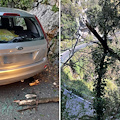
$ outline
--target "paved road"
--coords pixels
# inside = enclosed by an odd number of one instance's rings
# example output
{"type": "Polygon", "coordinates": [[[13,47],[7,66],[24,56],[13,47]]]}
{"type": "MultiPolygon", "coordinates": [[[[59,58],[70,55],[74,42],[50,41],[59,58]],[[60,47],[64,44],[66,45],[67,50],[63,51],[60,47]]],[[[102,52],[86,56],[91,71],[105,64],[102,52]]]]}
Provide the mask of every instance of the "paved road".
{"type": "Polygon", "coordinates": [[[65,89],[64,88],[64,93],[63,94],[67,96],[66,108],[69,115],[69,116],[73,116],[77,118],[73,120],[78,120],[78,118],[82,117],[84,115],[93,116],[93,111],[95,110],[91,109],[91,103],[88,101],[80,97],[65,89]]]}
{"type": "MultiPolygon", "coordinates": [[[[71,49],[69,50],[68,50],[64,52],[60,55],[60,66],[61,68],[62,64],[66,62],[68,58],[72,55],[72,49],[71,49]]],[[[93,44],[93,42],[88,42],[90,43],[85,43],[77,46],[75,47],[74,52],[80,51],[79,50],[84,48],[93,44]]]]}
{"type": "MultiPolygon", "coordinates": [[[[66,62],[68,58],[72,55],[72,49],[73,51],[72,47],[70,50],[67,50],[60,55],[60,66],[64,65],[62,64],[66,62]]],[[[95,43],[91,42],[88,42],[90,43],[84,43],[75,47],[74,52],[76,52],[88,46],[90,46],[95,43]]],[[[111,37],[110,35],[109,39],[113,39],[112,35],[111,37]]],[[[116,32],[116,34],[117,36],[120,32],[116,32]]],[[[94,42],[98,42],[96,39],[94,42]]]]}
{"type": "Polygon", "coordinates": [[[58,96],[59,91],[58,88],[53,85],[53,82],[56,82],[58,85],[58,80],[53,79],[53,76],[47,71],[45,71],[37,75],[40,81],[40,84],[35,86],[29,86],[29,84],[31,81],[31,79],[26,80],[23,82],[19,82],[3,86],[0,86],[0,120],[59,120],[59,104],[57,103],[52,103],[42,104],[38,105],[38,109],[37,110],[33,109],[31,110],[27,110],[20,113],[16,111],[18,110],[24,108],[19,106],[15,103],[13,103],[14,100],[18,100],[25,99],[25,95],[29,93],[33,93],[37,95],[39,97],[37,98],[51,97],[58,96]]]}

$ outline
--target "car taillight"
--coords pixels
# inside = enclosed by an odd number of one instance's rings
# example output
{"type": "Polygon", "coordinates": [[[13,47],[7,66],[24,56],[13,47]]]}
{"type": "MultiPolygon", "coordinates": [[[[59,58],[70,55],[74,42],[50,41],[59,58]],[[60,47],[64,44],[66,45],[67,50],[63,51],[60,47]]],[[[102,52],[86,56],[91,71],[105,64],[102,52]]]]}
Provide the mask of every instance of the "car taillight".
{"type": "Polygon", "coordinates": [[[14,13],[4,13],[3,16],[20,16],[20,14],[14,13]]]}
{"type": "Polygon", "coordinates": [[[37,17],[36,15],[35,17],[39,24],[45,37],[45,38],[47,41],[48,43],[47,37],[43,28],[40,22],[37,17]]]}
{"type": "Polygon", "coordinates": [[[45,65],[44,68],[45,70],[47,67],[47,65],[45,65]]]}

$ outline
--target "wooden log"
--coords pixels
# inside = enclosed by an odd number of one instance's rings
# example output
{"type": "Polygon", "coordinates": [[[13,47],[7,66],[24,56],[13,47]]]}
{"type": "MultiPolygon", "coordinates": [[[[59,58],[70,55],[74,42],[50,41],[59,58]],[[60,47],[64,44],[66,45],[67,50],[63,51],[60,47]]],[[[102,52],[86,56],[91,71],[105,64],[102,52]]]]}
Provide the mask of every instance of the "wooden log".
{"type": "Polygon", "coordinates": [[[16,100],[12,102],[19,103],[17,104],[21,106],[26,105],[34,105],[47,103],[54,102],[59,102],[59,97],[56,97],[52,98],[42,98],[39,100],[34,99],[26,100],[16,100]]]}

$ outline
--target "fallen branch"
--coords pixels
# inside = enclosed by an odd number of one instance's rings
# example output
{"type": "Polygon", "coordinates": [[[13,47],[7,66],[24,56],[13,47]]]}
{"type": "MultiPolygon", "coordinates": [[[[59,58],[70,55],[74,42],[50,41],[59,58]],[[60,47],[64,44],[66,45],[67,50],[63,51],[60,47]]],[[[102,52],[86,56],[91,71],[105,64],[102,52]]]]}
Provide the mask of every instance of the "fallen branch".
{"type": "Polygon", "coordinates": [[[56,97],[52,98],[42,98],[39,100],[34,99],[26,100],[16,100],[12,102],[19,103],[17,104],[21,106],[26,105],[34,105],[46,103],[55,102],[59,102],[59,97],[56,97]]]}
{"type": "Polygon", "coordinates": [[[19,110],[16,111],[19,112],[20,112],[30,109],[30,110],[34,108],[35,108],[36,110],[37,106],[30,106],[23,109],[19,110]]]}

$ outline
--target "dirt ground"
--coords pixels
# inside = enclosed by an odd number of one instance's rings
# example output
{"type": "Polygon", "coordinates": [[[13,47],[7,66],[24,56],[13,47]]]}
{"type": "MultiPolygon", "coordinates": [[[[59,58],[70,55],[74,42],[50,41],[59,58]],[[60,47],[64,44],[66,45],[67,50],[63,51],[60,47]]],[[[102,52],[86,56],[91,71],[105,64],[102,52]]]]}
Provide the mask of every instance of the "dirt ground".
{"type": "Polygon", "coordinates": [[[31,94],[29,93],[35,94],[37,95],[37,99],[49,97],[54,97],[59,96],[59,86],[58,71],[58,67],[56,66],[51,66],[45,70],[41,73],[40,73],[35,76],[34,77],[35,81],[37,79],[39,80],[39,84],[38,85],[30,86],[29,83],[31,83],[33,80],[31,77],[23,82],[17,82],[12,84],[1,86],[0,87],[0,120],[59,120],[59,103],[51,103],[39,104],[37,107],[37,109],[33,108],[33,109],[20,112],[16,111],[24,108],[27,106],[20,106],[13,102],[15,100],[21,100],[26,99],[25,96],[27,94],[31,94]]]}

